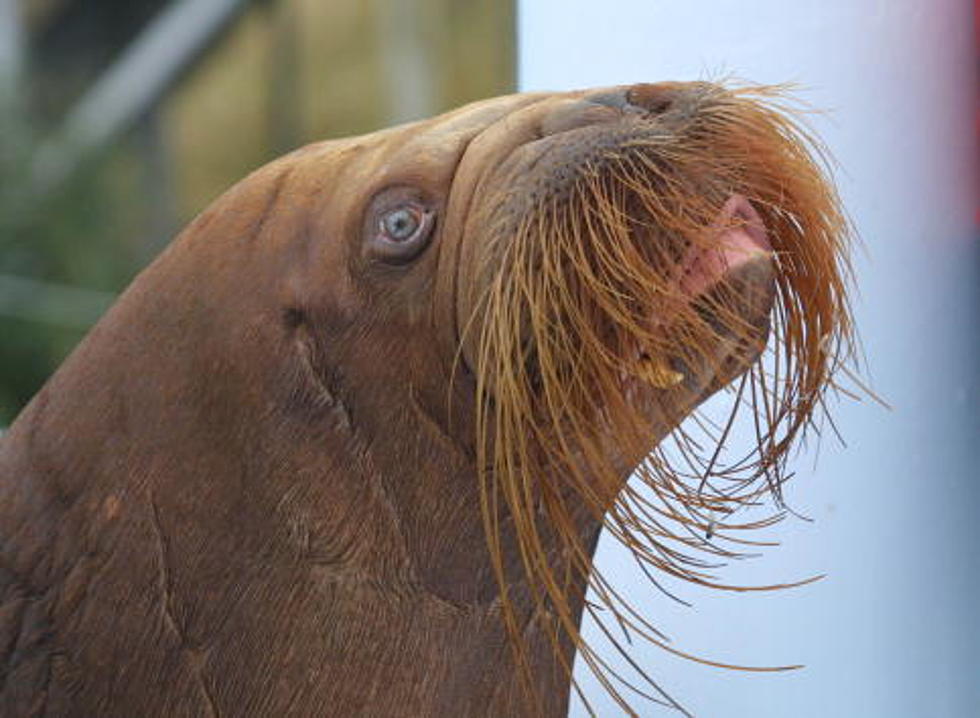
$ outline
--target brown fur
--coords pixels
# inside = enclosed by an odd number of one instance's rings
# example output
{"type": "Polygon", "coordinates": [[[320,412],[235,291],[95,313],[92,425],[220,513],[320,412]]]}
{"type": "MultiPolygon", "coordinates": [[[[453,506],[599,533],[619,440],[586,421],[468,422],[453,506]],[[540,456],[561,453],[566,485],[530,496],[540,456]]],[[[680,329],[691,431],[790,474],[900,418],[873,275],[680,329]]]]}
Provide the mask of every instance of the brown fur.
{"type": "Polygon", "coordinates": [[[809,424],[851,343],[846,297],[846,229],[832,189],[811,157],[816,147],[781,110],[777,91],[672,84],[497,98],[419,123],[302,149],[252,174],[209,208],[138,278],[0,440],[0,716],[564,716],[575,649],[624,705],[631,701],[577,631],[589,584],[620,624],[659,643],[657,636],[590,565],[603,523],[649,567],[703,583],[716,581],[691,553],[734,554],[696,536],[708,529],[729,535],[741,527],[723,518],[781,483],[787,454],[809,424]],[[713,252],[720,208],[735,194],[747,197],[764,218],[775,253],[694,300],[679,289],[678,261],[689,252],[713,252]],[[758,451],[737,465],[721,465],[713,447],[687,440],[677,427],[706,397],[741,375],[740,404],[757,418],[758,451]],[[391,264],[370,251],[375,204],[400,193],[424,203],[437,217],[431,245],[410,262],[391,264]],[[673,431],[689,466],[670,466],[657,445],[673,431]],[[656,501],[624,485],[637,465],[656,501]],[[774,305],[769,365],[763,357],[769,307],[774,305]]]}

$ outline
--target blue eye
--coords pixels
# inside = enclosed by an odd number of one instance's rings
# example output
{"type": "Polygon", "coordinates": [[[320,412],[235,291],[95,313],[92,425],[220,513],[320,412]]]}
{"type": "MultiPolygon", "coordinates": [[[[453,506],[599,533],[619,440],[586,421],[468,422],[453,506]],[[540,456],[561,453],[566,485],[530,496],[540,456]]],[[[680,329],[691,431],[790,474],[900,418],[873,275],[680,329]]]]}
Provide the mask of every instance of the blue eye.
{"type": "Polygon", "coordinates": [[[418,196],[418,192],[410,188],[394,187],[381,193],[374,201],[374,206],[369,208],[368,222],[365,226],[367,231],[366,248],[370,255],[388,264],[406,264],[420,256],[431,241],[437,213],[433,203],[418,196]]]}
{"type": "Polygon", "coordinates": [[[422,219],[421,212],[414,207],[399,207],[384,214],[381,219],[381,231],[389,241],[404,242],[410,240],[416,233],[422,225],[422,219]]]}

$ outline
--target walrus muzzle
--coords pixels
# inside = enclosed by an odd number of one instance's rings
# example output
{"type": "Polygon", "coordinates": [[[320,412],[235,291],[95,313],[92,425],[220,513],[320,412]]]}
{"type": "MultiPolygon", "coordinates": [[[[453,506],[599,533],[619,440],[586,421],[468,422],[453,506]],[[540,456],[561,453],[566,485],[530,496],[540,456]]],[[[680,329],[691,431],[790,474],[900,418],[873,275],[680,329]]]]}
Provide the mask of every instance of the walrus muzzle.
{"type": "MultiPolygon", "coordinates": [[[[456,315],[462,362],[477,377],[479,457],[485,527],[503,593],[516,576],[508,574],[500,532],[502,505],[514,524],[522,572],[532,577],[534,603],[573,639],[590,668],[603,670],[578,637],[578,615],[569,608],[568,593],[591,584],[623,625],[646,629],[595,573],[579,514],[601,521],[644,562],[678,577],[712,584],[702,563],[685,555],[692,547],[726,555],[687,533],[758,499],[757,478],[778,493],[783,459],[794,437],[806,426],[834,367],[834,344],[850,334],[844,290],[846,226],[833,191],[808,151],[820,148],[771,103],[779,94],[769,90],[727,90],[707,83],[636,86],[562,98],[524,108],[511,116],[508,128],[521,127],[520,140],[476,181],[457,262],[456,315]],[[755,415],[758,443],[755,454],[735,465],[719,465],[717,448],[676,434],[688,467],[679,467],[656,448],[708,395],[742,376],[733,411],[747,408],[755,415]],[[642,497],[624,482],[636,467],[651,491],[642,497]],[[762,359],[771,328],[775,336],[775,359],[767,368],[762,359]],[[680,537],[680,547],[666,548],[665,537],[680,537]]],[[[710,438],[723,444],[724,432],[719,428],[710,438]]],[[[480,139],[467,152],[480,156],[480,139]]]]}

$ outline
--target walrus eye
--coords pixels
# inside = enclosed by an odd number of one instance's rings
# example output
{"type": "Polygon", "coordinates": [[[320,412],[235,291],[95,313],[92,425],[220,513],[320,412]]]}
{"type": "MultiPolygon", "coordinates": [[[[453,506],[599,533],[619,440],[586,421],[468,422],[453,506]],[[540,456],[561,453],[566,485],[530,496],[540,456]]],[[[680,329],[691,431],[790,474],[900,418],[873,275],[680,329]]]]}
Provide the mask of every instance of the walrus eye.
{"type": "Polygon", "coordinates": [[[434,223],[435,212],[418,202],[409,200],[398,204],[385,210],[377,215],[375,230],[370,242],[370,246],[374,253],[382,259],[394,263],[403,263],[414,259],[427,246],[434,223]]]}
{"type": "Polygon", "coordinates": [[[381,221],[381,228],[388,240],[399,242],[407,241],[415,234],[421,223],[421,214],[413,207],[401,207],[385,214],[381,221]]]}

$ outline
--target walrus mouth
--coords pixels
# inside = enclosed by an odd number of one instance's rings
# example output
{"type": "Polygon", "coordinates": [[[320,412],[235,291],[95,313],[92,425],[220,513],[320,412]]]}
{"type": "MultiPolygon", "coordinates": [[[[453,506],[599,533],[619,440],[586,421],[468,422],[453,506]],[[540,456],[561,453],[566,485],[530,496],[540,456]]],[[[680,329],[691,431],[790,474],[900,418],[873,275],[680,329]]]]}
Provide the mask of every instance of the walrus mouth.
{"type": "Polygon", "coordinates": [[[569,593],[592,588],[618,625],[657,641],[655,630],[617,597],[591,565],[589,546],[595,535],[581,535],[582,514],[630,548],[640,564],[701,585],[720,585],[710,568],[693,551],[730,559],[740,554],[717,544],[741,526],[722,520],[769,491],[778,499],[788,453],[809,426],[840,363],[851,356],[851,323],[845,288],[849,280],[847,223],[822,165],[823,148],[795,121],[779,88],[726,88],[694,82],[690,85],[640,86],[583,98],[531,119],[539,129],[536,140],[512,153],[483,186],[473,218],[481,231],[466,244],[477,249],[465,260],[471,283],[459,306],[463,356],[477,382],[477,443],[484,522],[502,596],[503,615],[514,638],[523,631],[509,607],[508,584],[519,578],[505,563],[501,527],[505,513],[536,610],[573,641],[583,661],[602,676],[607,670],[578,634],[578,618],[569,607],[569,593]],[[720,458],[728,428],[709,429],[699,438],[681,424],[705,398],[741,377],[730,411],[748,413],[758,439],[749,454],[725,464],[720,458]],[[676,450],[671,455],[661,448],[667,435],[676,450]],[[633,470],[645,487],[625,482],[633,470]]]}
{"type": "Polygon", "coordinates": [[[684,261],[681,285],[683,291],[693,297],[703,292],[711,285],[722,281],[728,272],[740,270],[761,259],[766,265],[771,257],[772,249],[761,217],[744,197],[735,195],[725,203],[716,225],[718,234],[715,242],[716,246],[692,252],[684,261]]]}
{"type": "MultiPolygon", "coordinates": [[[[730,367],[736,363],[738,353],[755,355],[764,346],[768,327],[768,317],[774,301],[775,278],[771,246],[761,217],[744,197],[735,194],[727,201],[709,231],[715,236],[707,247],[698,245],[690,246],[675,268],[682,301],[694,306],[700,317],[715,329],[720,346],[732,341],[736,345],[718,352],[726,355],[726,364],[730,367]],[[716,307],[735,308],[735,311],[744,321],[743,331],[735,331],[719,317],[716,307]]],[[[685,372],[671,366],[669,361],[654,356],[638,346],[637,374],[648,384],[660,389],[674,388],[685,380],[685,372]]],[[[659,323],[676,312],[663,311],[653,321],[659,323]]],[[[725,383],[725,377],[715,377],[712,387],[725,383]]]]}

